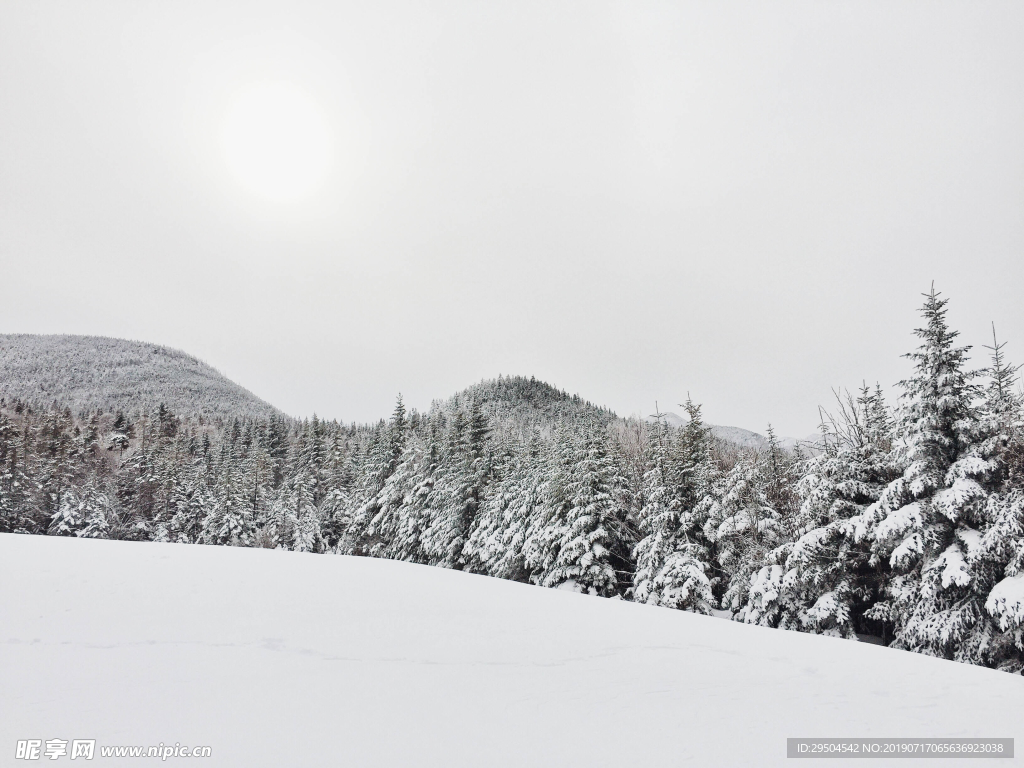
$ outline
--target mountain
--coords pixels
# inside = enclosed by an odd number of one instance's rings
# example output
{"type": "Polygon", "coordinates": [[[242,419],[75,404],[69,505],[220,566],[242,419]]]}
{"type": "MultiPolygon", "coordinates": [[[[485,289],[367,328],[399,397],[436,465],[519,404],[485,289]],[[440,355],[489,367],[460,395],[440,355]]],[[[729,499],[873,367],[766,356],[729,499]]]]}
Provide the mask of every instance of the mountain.
{"type": "Polygon", "coordinates": [[[183,352],[155,344],[93,336],[8,334],[0,336],[0,397],[8,401],[16,399],[33,406],[46,406],[57,400],[77,413],[96,410],[134,412],[143,409],[149,410],[162,403],[177,415],[211,417],[267,417],[281,414],[278,410],[203,362],[183,352]]]}
{"type": "MultiPolygon", "coordinates": [[[[759,433],[737,427],[708,424],[713,436],[724,442],[744,448],[760,450],[766,447],[768,443],[767,437],[759,433]]],[[[778,437],[779,443],[783,448],[791,450],[798,445],[811,452],[815,452],[815,446],[820,438],[819,434],[815,433],[802,438],[778,437]]],[[[660,414],[667,424],[676,428],[684,426],[690,419],[686,416],[681,416],[672,412],[666,412],[660,414]]],[[[657,420],[656,416],[651,415],[644,418],[651,423],[657,420]]]]}
{"type": "MultiPolygon", "coordinates": [[[[63,335],[0,334],[0,399],[21,401],[36,407],[51,405],[55,400],[77,412],[97,410],[132,413],[162,404],[180,416],[265,418],[280,411],[198,359],[176,349],[149,343],[102,337],[63,335]]],[[[482,381],[443,401],[436,401],[432,407],[450,411],[471,400],[480,403],[488,416],[523,433],[534,428],[546,429],[556,421],[588,414],[607,424],[617,418],[613,412],[532,377],[500,376],[496,379],[482,381]]],[[[714,436],[725,443],[744,448],[761,449],[768,443],[764,435],[736,427],[709,424],[714,436]]],[[[683,426],[687,417],[666,412],[663,416],[671,426],[683,426]]],[[[798,439],[781,438],[783,447],[794,448],[798,439]]],[[[816,435],[798,441],[802,444],[815,442],[816,435]]]]}
{"type": "Polygon", "coordinates": [[[435,401],[432,408],[450,412],[471,402],[478,403],[494,425],[502,425],[525,435],[538,428],[544,431],[556,422],[590,416],[602,423],[610,423],[617,418],[613,412],[544,382],[531,377],[515,376],[500,376],[496,379],[484,380],[469,387],[445,401],[435,401]]]}
{"type": "MultiPolygon", "coordinates": [[[[741,624],[685,612],[575,594],[438,568],[378,559],[241,548],[0,534],[0,624],[5,630],[0,665],[0,743],[13,752],[18,739],[95,739],[96,765],[156,764],[101,756],[112,745],[210,746],[212,755],[195,763],[210,768],[346,765],[440,767],[485,766],[788,766],[786,737],[1010,737],[1019,732],[1024,693],[1020,676],[852,641],[741,624]]],[[[876,759],[871,766],[906,765],[906,760],[876,759]]]]}

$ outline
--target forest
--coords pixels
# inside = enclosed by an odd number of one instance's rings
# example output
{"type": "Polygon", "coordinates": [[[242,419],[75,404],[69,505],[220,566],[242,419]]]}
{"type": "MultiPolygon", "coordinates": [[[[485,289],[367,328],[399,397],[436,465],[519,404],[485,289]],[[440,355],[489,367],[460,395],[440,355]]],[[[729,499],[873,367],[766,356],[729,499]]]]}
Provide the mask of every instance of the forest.
{"type": "Polygon", "coordinates": [[[402,560],[680,610],[725,616],[751,624],[877,642],[896,648],[1024,674],[1024,403],[1016,372],[995,337],[981,369],[970,368],[969,352],[946,322],[947,301],[932,289],[921,308],[922,320],[897,402],[887,403],[878,385],[841,393],[831,411],[824,411],[819,439],[813,446],[785,449],[769,426],[767,447],[755,451],[713,438],[697,403],[687,402],[684,426],[621,417],[531,378],[503,377],[476,385],[422,413],[406,409],[400,396],[390,418],[370,426],[270,415],[217,416],[175,413],[163,402],[136,409],[74,409],[58,397],[48,404],[11,396],[0,399],[0,532],[273,548],[402,560]]]}

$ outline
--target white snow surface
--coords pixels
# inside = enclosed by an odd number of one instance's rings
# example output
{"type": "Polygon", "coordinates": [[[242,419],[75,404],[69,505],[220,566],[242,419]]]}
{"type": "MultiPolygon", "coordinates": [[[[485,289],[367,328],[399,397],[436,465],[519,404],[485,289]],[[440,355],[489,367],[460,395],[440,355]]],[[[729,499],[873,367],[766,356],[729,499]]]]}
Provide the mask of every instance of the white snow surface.
{"type": "MultiPolygon", "coordinates": [[[[751,626],[688,613],[540,588],[435,568],[380,560],[278,551],[1,534],[0,542],[0,754],[12,755],[19,738],[97,739],[97,745],[209,745],[214,756],[197,761],[169,758],[166,765],[189,762],[209,766],[592,766],[650,765],[753,766],[786,765],[786,737],[1024,737],[1024,678],[867,644],[751,626]]],[[[98,755],[89,765],[156,765],[156,758],[104,759],[98,755]]]]}
{"type": "Polygon", "coordinates": [[[1024,625],[1024,573],[1004,578],[992,590],[986,603],[986,609],[997,618],[1003,630],[1024,625]]]}

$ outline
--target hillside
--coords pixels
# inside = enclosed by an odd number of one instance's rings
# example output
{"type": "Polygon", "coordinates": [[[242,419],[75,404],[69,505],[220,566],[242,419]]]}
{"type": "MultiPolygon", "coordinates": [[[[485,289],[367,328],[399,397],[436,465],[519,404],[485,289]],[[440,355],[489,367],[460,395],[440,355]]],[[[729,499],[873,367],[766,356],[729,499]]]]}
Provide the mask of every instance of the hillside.
{"type": "MultiPolygon", "coordinates": [[[[0,397],[7,401],[16,399],[38,408],[48,406],[56,401],[78,413],[96,411],[134,413],[163,403],[178,416],[265,418],[279,411],[207,364],[183,352],[156,344],[103,337],[64,335],[0,334],[0,397]]],[[[534,378],[515,376],[482,381],[445,400],[435,401],[433,408],[451,411],[475,399],[497,423],[524,433],[538,427],[544,430],[557,421],[588,414],[607,424],[617,418],[613,412],[534,378]]],[[[762,435],[736,427],[709,425],[717,440],[742,448],[762,449],[767,443],[762,435]]],[[[665,418],[673,427],[685,424],[685,418],[669,412],[665,418]]],[[[784,447],[794,447],[796,440],[783,437],[784,447]]]]}
{"type": "Polygon", "coordinates": [[[617,418],[613,412],[532,377],[512,376],[504,377],[500,376],[496,379],[484,380],[469,387],[444,401],[435,401],[431,409],[449,412],[476,402],[493,424],[525,434],[536,428],[546,430],[559,421],[572,421],[584,417],[591,417],[606,425],[617,418]]]}
{"type": "Polygon", "coordinates": [[[373,559],[222,547],[123,542],[0,534],[0,622],[5,650],[0,656],[0,743],[12,751],[18,738],[96,739],[95,766],[128,765],[99,755],[103,745],[210,745],[213,755],[200,763],[211,768],[300,765],[417,766],[610,766],[619,765],[784,766],[787,736],[915,737],[1021,737],[1024,681],[1017,676],[860,643],[749,626],[683,612],[549,590],[442,569],[373,559]]]}
{"type": "MultiPolygon", "coordinates": [[[[467,388],[446,401],[435,402],[434,407],[451,410],[472,401],[477,401],[492,419],[504,424],[514,424],[519,431],[524,432],[533,427],[547,427],[560,420],[571,420],[584,416],[592,416],[602,423],[612,423],[618,416],[613,412],[532,377],[514,376],[482,381],[467,388]]],[[[711,434],[719,441],[733,448],[760,450],[768,446],[768,440],[764,435],[738,427],[708,424],[711,434]]],[[[814,454],[814,444],[821,437],[816,434],[803,438],[781,437],[779,441],[783,448],[792,449],[799,445],[814,454]]],[[[663,417],[670,426],[678,428],[687,424],[688,417],[666,412],[663,417]]],[[[649,415],[644,420],[652,424],[656,419],[649,415]]]]}
{"type": "Polygon", "coordinates": [[[155,344],[102,337],[63,335],[18,335],[0,335],[0,398],[20,400],[34,406],[46,406],[57,400],[77,413],[95,410],[132,413],[142,409],[150,410],[161,403],[180,416],[229,417],[267,417],[279,411],[203,362],[182,352],[155,344]]]}

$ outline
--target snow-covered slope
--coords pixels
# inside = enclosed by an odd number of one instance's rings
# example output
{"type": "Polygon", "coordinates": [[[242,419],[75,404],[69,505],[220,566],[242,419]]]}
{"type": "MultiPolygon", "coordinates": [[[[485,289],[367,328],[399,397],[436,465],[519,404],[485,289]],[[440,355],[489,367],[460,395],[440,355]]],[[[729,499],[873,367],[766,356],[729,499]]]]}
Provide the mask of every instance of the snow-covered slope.
{"type": "MultiPolygon", "coordinates": [[[[921,737],[925,736],[1024,737],[1024,678],[870,645],[748,626],[697,615],[544,589],[446,570],[379,560],[249,549],[0,535],[0,753],[11,755],[19,738],[96,739],[98,745],[209,745],[213,757],[194,762],[206,766],[613,766],[632,765],[765,766],[785,764],[787,736],[921,737]]],[[[98,753],[91,765],[133,765],[155,761],[101,759],[98,753]]]]}
{"type": "Polygon", "coordinates": [[[71,407],[75,412],[96,410],[133,412],[137,409],[153,409],[162,402],[178,415],[269,417],[280,412],[205,363],[180,351],[148,343],[101,337],[58,335],[0,334],[0,398],[17,398],[32,405],[49,405],[55,400],[71,407]]]}

